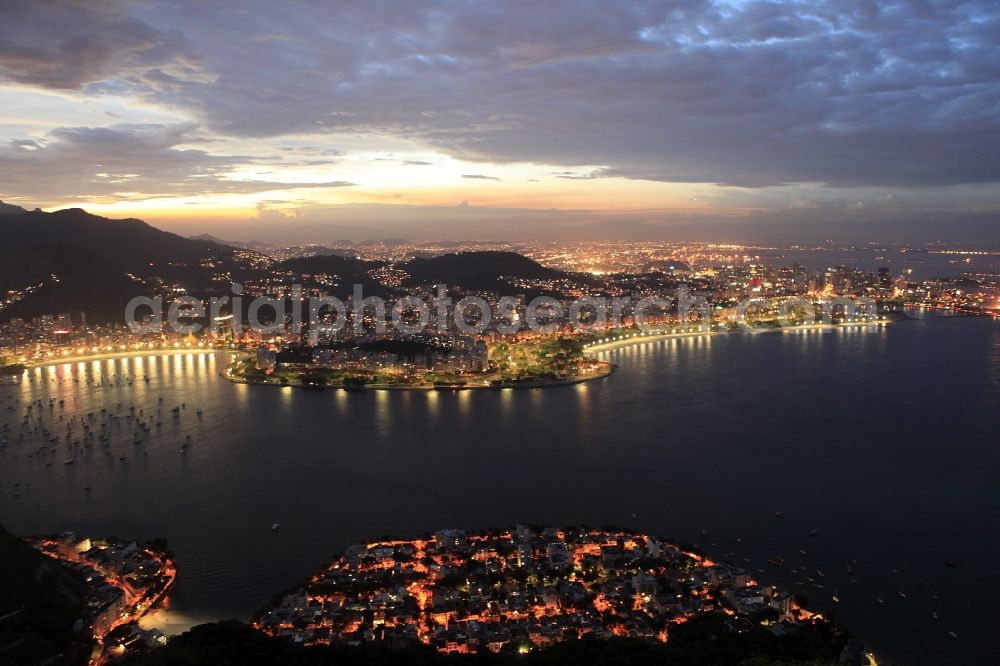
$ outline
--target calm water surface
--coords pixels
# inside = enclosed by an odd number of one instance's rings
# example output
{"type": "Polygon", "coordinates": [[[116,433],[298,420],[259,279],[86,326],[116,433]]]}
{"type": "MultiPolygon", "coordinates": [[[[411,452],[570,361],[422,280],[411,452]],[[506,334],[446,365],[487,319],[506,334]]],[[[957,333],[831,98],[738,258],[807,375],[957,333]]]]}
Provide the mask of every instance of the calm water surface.
{"type": "Polygon", "coordinates": [[[1000,552],[1000,323],[983,319],[933,318],[901,322],[875,332],[847,331],[737,334],[649,343],[602,354],[621,367],[610,379],[546,390],[442,393],[310,391],[229,384],[218,376],[227,359],[221,354],[123,359],[31,370],[19,384],[0,387],[0,423],[10,424],[0,456],[0,522],[21,534],[74,530],[82,534],[167,538],[178,555],[180,577],[162,625],[174,628],[222,617],[246,617],[275,593],[296,584],[349,543],[383,535],[410,535],[449,526],[473,529],[524,522],[544,524],[616,524],[689,542],[757,571],[759,577],[807,594],[814,608],[829,611],[864,637],[885,664],[1000,663],[1000,651],[992,638],[1000,583],[994,574],[1000,552]],[[121,416],[107,456],[99,445],[70,452],[64,440],[49,444],[35,424],[63,436],[67,420],[103,409],[121,416]],[[133,406],[154,427],[141,445],[133,444],[135,427],[124,418],[133,406]],[[22,427],[28,404],[38,400],[28,426],[22,427]],[[783,568],[766,564],[776,554],[785,557],[783,568]]]}

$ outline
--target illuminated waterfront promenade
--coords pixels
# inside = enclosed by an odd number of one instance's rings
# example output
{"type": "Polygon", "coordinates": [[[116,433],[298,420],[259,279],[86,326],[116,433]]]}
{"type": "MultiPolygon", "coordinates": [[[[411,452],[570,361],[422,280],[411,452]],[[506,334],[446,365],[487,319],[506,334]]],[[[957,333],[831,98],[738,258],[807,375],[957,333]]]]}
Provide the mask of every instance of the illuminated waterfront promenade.
{"type": "Polygon", "coordinates": [[[53,356],[41,360],[24,362],[27,368],[38,368],[42,367],[126,358],[183,355],[196,354],[200,355],[213,354],[223,350],[209,347],[203,345],[196,345],[171,348],[145,348],[136,350],[109,351],[61,356],[53,356]]]}
{"type": "Polygon", "coordinates": [[[742,327],[734,329],[693,326],[665,331],[653,331],[622,333],[618,335],[610,335],[584,347],[584,352],[604,352],[632,345],[669,339],[713,336],[723,334],[742,333],[757,334],[761,333],[836,330],[864,328],[877,328],[889,324],[890,320],[881,319],[877,320],[856,322],[804,324],[789,326],[742,327]]]}

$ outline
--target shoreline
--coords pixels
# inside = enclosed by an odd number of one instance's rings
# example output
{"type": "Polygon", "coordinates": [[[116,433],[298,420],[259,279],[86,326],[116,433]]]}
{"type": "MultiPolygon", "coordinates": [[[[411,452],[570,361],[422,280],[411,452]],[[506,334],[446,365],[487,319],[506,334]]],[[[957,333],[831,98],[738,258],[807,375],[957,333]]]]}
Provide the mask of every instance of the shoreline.
{"type": "Polygon", "coordinates": [[[698,337],[706,337],[739,333],[752,335],[777,332],[791,332],[807,330],[833,330],[856,327],[880,327],[895,321],[882,319],[865,322],[848,322],[837,324],[829,324],[823,323],[803,325],[754,328],[745,328],[702,331],[672,332],[667,333],[635,334],[606,342],[593,344],[584,347],[584,351],[590,353],[599,353],[645,342],[658,341],[670,339],[698,337]]]}
{"type": "Polygon", "coordinates": [[[232,351],[230,350],[200,347],[198,348],[164,349],[158,350],[154,349],[144,350],[113,352],[78,356],[70,356],[54,359],[47,359],[43,361],[31,361],[24,363],[26,370],[55,366],[126,358],[166,356],[196,354],[204,355],[232,351]]]}
{"type": "MultiPolygon", "coordinates": [[[[697,331],[633,334],[624,338],[584,346],[583,351],[590,353],[600,353],[644,342],[739,333],[753,334],[808,330],[832,330],[855,327],[880,327],[896,321],[891,318],[865,322],[848,322],[836,324],[819,323],[806,325],[697,331]]],[[[437,386],[427,385],[409,386],[387,385],[366,385],[362,387],[346,387],[342,385],[315,386],[298,383],[277,384],[250,381],[231,375],[228,368],[219,374],[229,381],[249,385],[290,386],[314,389],[339,388],[350,390],[443,390],[525,388],[543,388],[576,384],[610,376],[615,371],[613,367],[591,376],[556,380],[543,380],[499,386],[472,384],[457,386],[437,386]]],[[[246,354],[246,350],[197,347],[154,349],[114,352],[71,356],[24,362],[25,371],[39,368],[128,358],[170,356],[195,354],[202,355],[221,353],[246,354]]],[[[20,377],[24,372],[8,376],[20,377]]]]}

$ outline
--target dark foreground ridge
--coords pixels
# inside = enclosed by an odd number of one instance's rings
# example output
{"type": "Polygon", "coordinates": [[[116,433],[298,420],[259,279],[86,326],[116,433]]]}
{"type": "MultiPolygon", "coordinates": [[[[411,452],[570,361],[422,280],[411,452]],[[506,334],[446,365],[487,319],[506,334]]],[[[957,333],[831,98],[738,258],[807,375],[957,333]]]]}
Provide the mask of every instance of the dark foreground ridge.
{"type": "Polygon", "coordinates": [[[124,666],[285,666],[347,664],[362,666],[398,665],[403,666],[546,666],[550,665],[587,666],[619,665],[700,666],[825,666],[843,663],[830,649],[845,639],[832,625],[825,624],[813,632],[792,638],[778,638],[761,626],[734,633],[727,627],[725,614],[711,613],[686,623],[672,634],[671,641],[666,644],[627,638],[600,639],[591,637],[558,643],[526,654],[507,653],[443,654],[425,645],[393,648],[382,645],[301,646],[288,641],[269,637],[241,622],[228,621],[198,626],[169,641],[167,645],[143,654],[131,656],[120,662],[124,666]]]}
{"type": "Polygon", "coordinates": [[[43,555],[24,541],[0,527],[0,666],[52,663],[61,664],[85,664],[91,648],[89,638],[78,631],[78,623],[86,614],[86,585],[83,579],[50,558],[43,555]]]}

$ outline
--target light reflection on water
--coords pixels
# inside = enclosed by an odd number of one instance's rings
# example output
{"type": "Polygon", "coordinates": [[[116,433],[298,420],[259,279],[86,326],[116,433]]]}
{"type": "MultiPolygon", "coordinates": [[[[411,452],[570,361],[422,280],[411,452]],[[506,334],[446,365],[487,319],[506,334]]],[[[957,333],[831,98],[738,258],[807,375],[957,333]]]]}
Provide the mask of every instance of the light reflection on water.
{"type": "MultiPolygon", "coordinates": [[[[994,577],[980,575],[1000,559],[1000,454],[992,444],[1000,422],[1000,326],[993,321],[931,318],[877,329],[708,336],[649,341],[601,354],[621,367],[608,379],[546,390],[379,392],[311,391],[228,383],[217,375],[227,358],[208,355],[114,359],[30,370],[18,386],[0,387],[0,405],[17,407],[0,414],[13,433],[0,457],[0,521],[21,534],[60,531],[169,539],[181,572],[169,614],[177,621],[245,615],[356,540],[388,534],[410,535],[451,525],[472,529],[517,522],[617,524],[687,541],[703,541],[709,550],[764,569],[767,578],[796,589],[792,568],[822,569],[841,595],[838,616],[889,656],[908,663],[979,662],[989,643],[994,577]],[[66,466],[62,447],[50,466],[32,453],[39,443],[16,440],[28,400],[40,400],[45,426],[61,433],[69,416],[106,409],[122,417],[109,458],[96,445],[66,466]],[[161,424],[137,447],[125,417],[133,406],[161,424]],[[852,559],[859,559],[857,585],[843,572],[852,559]],[[63,423],[48,399],[65,400],[63,423]],[[765,562],[780,553],[788,564],[779,570],[765,562]],[[944,636],[958,622],[961,642],[944,636]],[[979,589],[972,598],[954,591],[979,589]],[[187,404],[176,419],[170,409],[187,404]],[[895,594],[905,585],[906,603],[895,594]]],[[[828,594],[805,585],[819,610],[831,605],[828,594]]]]}

